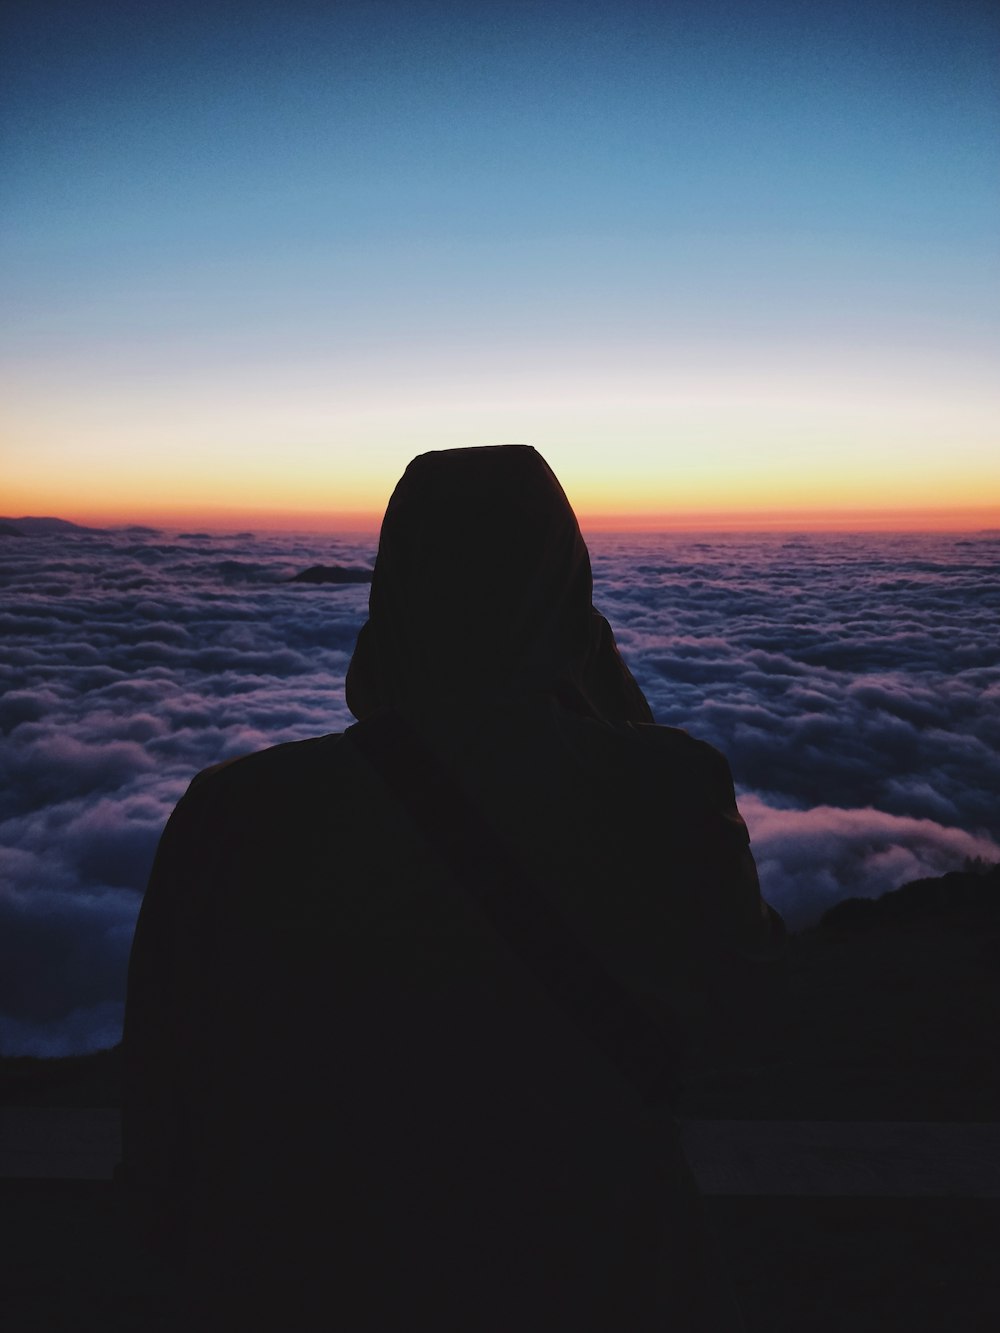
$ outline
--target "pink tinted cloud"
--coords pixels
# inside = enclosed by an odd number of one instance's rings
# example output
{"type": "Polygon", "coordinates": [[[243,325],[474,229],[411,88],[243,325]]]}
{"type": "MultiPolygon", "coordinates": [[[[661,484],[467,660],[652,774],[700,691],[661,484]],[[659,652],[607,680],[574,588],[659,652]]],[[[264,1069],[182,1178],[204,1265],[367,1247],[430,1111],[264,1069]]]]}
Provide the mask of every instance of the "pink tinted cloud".
{"type": "Polygon", "coordinates": [[[913,879],[938,875],[961,867],[966,859],[980,858],[989,862],[1000,861],[1000,845],[986,833],[973,833],[926,819],[895,815],[869,807],[857,809],[827,806],[798,809],[775,807],[751,792],[740,798],[740,807],[749,828],[764,893],[795,927],[810,924],[835,902],[847,896],[877,896],[913,879]]]}

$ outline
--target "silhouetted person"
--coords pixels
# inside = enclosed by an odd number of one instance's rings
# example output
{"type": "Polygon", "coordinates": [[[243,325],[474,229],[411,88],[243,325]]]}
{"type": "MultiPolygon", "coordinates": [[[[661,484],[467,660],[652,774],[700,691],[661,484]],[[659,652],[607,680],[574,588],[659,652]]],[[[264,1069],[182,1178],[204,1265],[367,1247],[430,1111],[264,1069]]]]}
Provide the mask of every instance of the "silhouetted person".
{"type": "Polygon", "coordinates": [[[558,481],[534,449],[511,446],[427,453],[412,462],[388,503],[369,604],[347,679],[347,702],[360,723],[346,733],[271,748],[198,775],[165,830],[137,928],[130,969],[126,1029],[125,1171],[140,1223],[183,1272],[193,1311],[204,1327],[513,1333],[517,1330],[629,1333],[740,1327],[707,1261],[696,1192],[667,1112],[656,1107],[550,986],[544,971],[573,971],[558,947],[521,947],[470,891],[478,851],[484,881],[500,866],[493,897],[540,901],[666,1036],[695,1021],[718,974],[775,956],[781,923],[763,903],[727,765],[720,753],[680,731],[658,727],[592,601],[590,557],[558,481]],[[381,758],[361,741],[381,736],[381,758]]]}

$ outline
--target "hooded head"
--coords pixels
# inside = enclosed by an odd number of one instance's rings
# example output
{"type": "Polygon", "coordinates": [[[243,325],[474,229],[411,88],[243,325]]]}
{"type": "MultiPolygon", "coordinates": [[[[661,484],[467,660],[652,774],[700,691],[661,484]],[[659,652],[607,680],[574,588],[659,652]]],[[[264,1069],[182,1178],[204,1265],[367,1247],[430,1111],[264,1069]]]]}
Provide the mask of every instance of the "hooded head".
{"type": "Polygon", "coordinates": [[[554,693],[571,706],[613,722],[653,720],[647,703],[618,653],[608,623],[593,610],[590,558],[572,509],[557,479],[539,454],[527,445],[433,451],[413,459],[393,493],[383,521],[369,604],[369,621],[362,629],[347,677],[347,704],[359,720],[387,705],[404,713],[423,712],[440,704],[475,706],[490,698],[517,691],[554,693]]]}

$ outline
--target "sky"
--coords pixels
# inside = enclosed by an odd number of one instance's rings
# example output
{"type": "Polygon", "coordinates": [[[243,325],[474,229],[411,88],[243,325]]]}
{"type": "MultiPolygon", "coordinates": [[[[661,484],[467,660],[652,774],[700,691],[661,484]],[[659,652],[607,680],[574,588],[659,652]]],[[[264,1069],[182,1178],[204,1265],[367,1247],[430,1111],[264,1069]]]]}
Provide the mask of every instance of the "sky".
{"type": "Polygon", "coordinates": [[[0,232],[0,511],[106,523],[131,521],[323,527],[378,514],[407,460],[424,449],[521,441],[541,449],[585,519],[614,524],[987,527],[1000,525],[1000,10],[988,0],[842,0],[841,4],[708,0],[672,3],[218,3],[31,0],[10,6],[3,36],[0,232]]]}

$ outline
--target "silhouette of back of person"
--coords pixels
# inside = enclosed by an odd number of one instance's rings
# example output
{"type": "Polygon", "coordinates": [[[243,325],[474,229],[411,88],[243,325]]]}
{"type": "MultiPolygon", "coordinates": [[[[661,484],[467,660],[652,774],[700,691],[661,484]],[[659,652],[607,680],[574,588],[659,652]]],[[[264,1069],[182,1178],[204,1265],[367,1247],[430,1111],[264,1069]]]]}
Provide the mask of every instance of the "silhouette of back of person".
{"type": "Polygon", "coordinates": [[[125,1036],[124,1171],[138,1224],[184,1276],[186,1328],[488,1331],[735,1330],[740,1318],[712,1272],[694,1185],[669,1115],[649,1101],[547,984],[544,968],[489,916],[449,847],[481,838],[481,863],[512,865],[510,898],[535,896],[664,1033],[674,1032],[727,960],[765,961],[776,954],[781,921],[763,904],[727,764],[717,751],[677,730],[659,727],[593,606],[590,560],[569,502],[542,458],[525,445],[426,453],[409,465],[385,512],[369,608],[347,676],[347,701],[359,724],[345,733],[279,746],[205,771],[194,780],[164,832],[138,923],[130,967],[125,1036]],[[381,762],[359,740],[377,726],[390,741],[381,762]]]}

